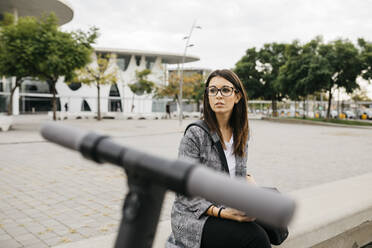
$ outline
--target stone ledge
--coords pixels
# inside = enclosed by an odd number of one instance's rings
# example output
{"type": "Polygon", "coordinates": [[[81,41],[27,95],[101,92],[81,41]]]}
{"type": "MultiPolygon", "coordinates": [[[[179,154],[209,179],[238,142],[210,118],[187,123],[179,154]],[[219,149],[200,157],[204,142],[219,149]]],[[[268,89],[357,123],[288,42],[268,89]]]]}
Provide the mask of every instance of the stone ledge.
{"type": "MultiPolygon", "coordinates": [[[[340,245],[334,246],[331,243],[346,237],[352,229],[366,227],[370,229],[370,225],[364,224],[372,221],[372,173],[361,176],[350,178],[292,192],[288,194],[295,199],[297,203],[297,210],[294,219],[289,228],[290,234],[287,241],[279,247],[285,248],[312,247],[316,248],[324,247],[350,247],[345,240],[345,246],[340,245]],[[328,246],[321,246],[324,242],[328,243],[328,246]]],[[[357,248],[364,245],[372,240],[371,228],[367,237],[355,237],[354,242],[358,244],[357,248]]]]}
{"type": "MultiPolygon", "coordinates": [[[[317,248],[357,248],[367,244],[372,241],[372,173],[364,175],[345,179],[295,191],[288,194],[296,200],[297,204],[297,210],[293,221],[289,227],[290,234],[288,238],[279,248],[304,248],[308,247],[317,248]]],[[[59,246],[57,248],[77,248],[112,247],[116,238],[116,234],[93,238],[59,246]]],[[[155,248],[163,248],[166,240],[171,232],[170,224],[170,220],[159,222],[157,234],[153,246],[155,248]]]]}
{"type": "MultiPolygon", "coordinates": [[[[132,119],[137,120],[150,120],[167,119],[167,114],[162,112],[144,113],[132,113],[112,112],[101,112],[102,119],[107,119],[130,120],[132,119]]],[[[58,120],[75,119],[92,119],[96,118],[97,114],[93,112],[64,112],[56,111],[56,117],[58,120]]],[[[200,112],[184,112],[184,119],[189,118],[200,118],[200,112]]],[[[53,117],[53,112],[49,111],[48,115],[51,120],[53,117]]],[[[174,114],[172,118],[178,118],[178,115],[174,114]]]]}
{"type": "Polygon", "coordinates": [[[325,126],[336,127],[353,128],[368,129],[372,129],[372,126],[351,125],[340,124],[336,123],[331,123],[319,121],[304,120],[298,119],[292,119],[277,117],[263,117],[262,120],[276,122],[290,124],[304,124],[308,125],[325,126]]]}
{"type": "Polygon", "coordinates": [[[9,130],[13,122],[13,120],[12,116],[10,116],[0,115],[0,130],[5,132],[9,130]]]}

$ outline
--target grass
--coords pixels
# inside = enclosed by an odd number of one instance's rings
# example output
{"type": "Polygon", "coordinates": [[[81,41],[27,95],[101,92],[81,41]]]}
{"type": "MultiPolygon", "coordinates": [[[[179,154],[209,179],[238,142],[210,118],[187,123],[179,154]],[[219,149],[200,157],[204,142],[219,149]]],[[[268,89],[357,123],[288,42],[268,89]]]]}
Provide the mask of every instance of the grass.
{"type": "Polygon", "coordinates": [[[328,120],[324,118],[313,118],[305,117],[307,118],[297,117],[291,117],[288,119],[305,120],[320,122],[323,122],[330,123],[347,125],[356,126],[372,126],[372,123],[370,122],[359,121],[355,120],[337,119],[328,119],[328,120]]]}

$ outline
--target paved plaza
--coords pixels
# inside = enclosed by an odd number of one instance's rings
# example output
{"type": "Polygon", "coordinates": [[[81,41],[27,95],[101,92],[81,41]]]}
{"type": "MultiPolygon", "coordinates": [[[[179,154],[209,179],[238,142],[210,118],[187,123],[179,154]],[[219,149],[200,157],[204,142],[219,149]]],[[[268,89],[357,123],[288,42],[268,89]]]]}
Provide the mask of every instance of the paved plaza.
{"type": "MultiPolygon", "coordinates": [[[[39,248],[55,246],[115,233],[121,217],[121,208],[126,190],[126,176],[121,168],[109,164],[99,165],[84,159],[77,153],[44,141],[38,132],[41,123],[48,120],[46,116],[20,116],[15,118],[14,129],[8,132],[0,132],[0,247],[35,247],[39,248]]],[[[250,120],[251,136],[249,147],[248,170],[260,185],[278,187],[283,193],[328,182],[372,172],[372,129],[365,129],[276,123],[267,121],[250,120]]],[[[69,120],[62,123],[107,134],[114,138],[118,143],[171,159],[176,159],[179,141],[182,137],[185,126],[194,120],[185,120],[181,128],[176,120],[104,120],[100,122],[93,120],[69,120]]],[[[168,192],[164,204],[161,221],[169,220],[173,194],[168,192]]]]}

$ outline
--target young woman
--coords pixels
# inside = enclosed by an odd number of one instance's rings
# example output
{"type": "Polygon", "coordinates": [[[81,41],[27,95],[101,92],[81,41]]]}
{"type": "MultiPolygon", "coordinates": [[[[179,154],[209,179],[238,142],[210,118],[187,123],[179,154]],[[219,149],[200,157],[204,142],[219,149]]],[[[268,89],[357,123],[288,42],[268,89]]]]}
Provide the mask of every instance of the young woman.
{"type": "MultiPolygon", "coordinates": [[[[216,70],[210,74],[206,81],[206,88],[204,96],[204,121],[210,130],[211,136],[198,126],[192,126],[188,128],[181,142],[179,150],[179,158],[199,163],[219,171],[224,171],[214,140],[219,139],[224,149],[230,176],[246,178],[249,183],[255,183],[253,178],[246,174],[246,169],[248,142],[248,121],[246,95],[242,83],[236,74],[229,70],[216,70]]],[[[185,248],[217,248],[221,247],[238,248],[266,248],[271,247],[269,239],[265,231],[254,222],[254,218],[247,216],[242,212],[234,209],[218,205],[198,197],[189,198],[182,195],[177,195],[172,209],[171,218],[172,232],[165,247],[170,248],[180,247],[185,248]]]]}

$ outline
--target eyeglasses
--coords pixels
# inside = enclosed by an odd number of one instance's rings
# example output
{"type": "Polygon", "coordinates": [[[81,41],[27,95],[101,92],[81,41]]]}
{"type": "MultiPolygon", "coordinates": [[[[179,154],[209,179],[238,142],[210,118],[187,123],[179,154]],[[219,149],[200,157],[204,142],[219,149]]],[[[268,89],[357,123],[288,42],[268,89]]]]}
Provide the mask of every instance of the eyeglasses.
{"type": "Polygon", "coordinates": [[[217,96],[218,92],[221,92],[221,95],[226,97],[231,96],[233,92],[238,93],[236,92],[240,92],[232,87],[228,86],[223,86],[222,88],[218,89],[217,87],[213,86],[206,88],[206,90],[208,95],[211,96],[217,96]]]}

